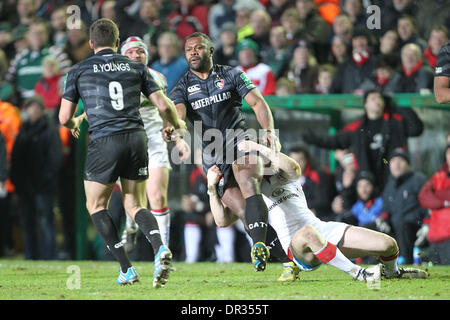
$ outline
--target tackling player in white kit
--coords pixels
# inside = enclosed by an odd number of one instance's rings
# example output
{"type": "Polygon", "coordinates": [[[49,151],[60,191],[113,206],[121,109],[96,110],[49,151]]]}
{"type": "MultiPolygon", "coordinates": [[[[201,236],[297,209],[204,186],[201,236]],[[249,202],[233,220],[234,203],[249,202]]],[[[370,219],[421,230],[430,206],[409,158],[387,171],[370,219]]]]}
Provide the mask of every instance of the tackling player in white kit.
{"type": "MultiPolygon", "coordinates": [[[[269,161],[261,187],[262,193],[269,211],[269,222],[276,231],[283,248],[299,268],[304,271],[311,271],[317,269],[323,262],[336,267],[358,280],[371,282],[380,280],[382,274],[386,278],[408,277],[413,278],[425,278],[429,275],[424,270],[409,268],[398,268],[397,263],[399,251],[396,240],[385,234],[368,229],[337,222],[324,222],[317,218],[308,207],[299,179],[301,175],[301,169],[296,161],[280,152],[276,152],[264,146],[252,141],[243,141],[237,146],[242,152],[257,151],[269,161]],[[353,263],[348,259],[366,256],[374,256],[380,260],[382,264],[364,268],[353,263]]],[[[223,204],[212,192],[210,198],[211,210],[218,226],[226,226],[237,220],[237,216],[227,208],[223,204]]],[[[221,173],[216,165],[208,169],[208,188],[215,186],[221,177],[221,173]]]]}

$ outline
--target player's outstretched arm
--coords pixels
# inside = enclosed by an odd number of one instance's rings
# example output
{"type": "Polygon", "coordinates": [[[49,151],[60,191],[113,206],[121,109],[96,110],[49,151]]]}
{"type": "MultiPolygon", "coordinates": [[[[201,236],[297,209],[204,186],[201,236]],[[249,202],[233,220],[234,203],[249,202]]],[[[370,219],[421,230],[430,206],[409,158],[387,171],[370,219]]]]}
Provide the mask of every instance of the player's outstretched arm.
{"type": "Polygon", "coordinates": [[[162,90],[157,90],[150,94],[149,98],[158,109],[160,114],[163,118],[165,120],[171,123],[175,129],[180,130],[186,130],[187,128],[185,122],[181,119],[178,116],[175,106],[171,100],[166,96],[162,90]]]}
{"type": "Polygon", "coordinates": [[[281,150],[281,146],[277,137],[274,132],[274,122],[272,113],[269,107],[264,98],[257,88],[255,88],[248,93],[244,98],[244,99],[253,110],[256,116],[258,122],[263,129],[266,130],[266,135],[263,139],[267,141],[268,146],[277,151],[281,150]]]}
{"type": "Polygon", "coordinates": [[[222,227],[226,227],[237,221],[238,217],[232,213],[230,209],[224,206],[220,198],[217,193],[216,186],[222,176],[220,169],[215,165],[209,169],[207,173],[208,193],[210,200],[210,208],[217,226],[222,227]]]}
{"type": "Polygon", "coordinates": [[[246,140],[238,143],[238,149],[245,152],[258,151],[260,154],[271,162],[271,166],[275,172],[279,172],[289,180],[298,180],[301,175],[301,167],[295,160],[280,152],[277,152],[263,145],[250,140],[246,140]]]}
{"type": "Polygon", "coordinates": [[[438,76],[434,78],[434,92],[436,101],[440,104],[445,104],[450,103],[450,77],[442,76],[438,76]]]}

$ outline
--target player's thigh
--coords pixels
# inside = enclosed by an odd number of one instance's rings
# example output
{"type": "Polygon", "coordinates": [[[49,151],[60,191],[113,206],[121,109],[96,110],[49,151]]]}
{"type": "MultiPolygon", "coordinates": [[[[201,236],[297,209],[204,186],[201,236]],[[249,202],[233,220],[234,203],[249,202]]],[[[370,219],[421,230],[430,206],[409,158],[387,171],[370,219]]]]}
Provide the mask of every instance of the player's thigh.
{"type": "Polygon", "coordinates": [[[391,237],[383,233],[365,228],[354,226],[349,226],[346,230],[342,239],[340,242],[339,248],[344,255],[349,258],[353,258],[367,256],[369,255],[374,256],[382,255],[387,256],[395,254],[398,249],[396,241],[391,237]]]}
{"type": "Polygon", "coordinates": [[[263,174],[263,167],[261,158],[254,154],[248,154],[239,158],[233,163],[232,167],[234,176],[243,194],[244,198],[247,198],[256,194],[260,194],[260,184],[263,174]]]}
{"type": "Polygon", "coordinates": [[[223,195],[221,199],[224,205],[228,207],[237,217],[241,219],[244,218],[245,214],[245,200],[238,186],[230,186],[225,190],[223,195]]]}
{"type": "Polygon", "coordinates": [[[149,177],[147,180],[146,185],[147,193],[150,204],[153,209],[161,209],[167,206],[167,193],[169,181],[169,168],[149,168],[149,177]]]}
{"type": "Polygon", "coordinates": [[[128,214],[134,219],[135,214],[141,209],[147,207],[146,184],[145,180],[133,180],[129,179],[121,178],[120,182],[121,182],[122,195],[123,203],[125,209],[128,214]]]}
{"type": "Polygon", "coordinates": [[[93,214],[99,211],[107,209],[109,202],[115,183],[110,183],[106,184],[94,181],[84,180],[84,186],[86,197],[86,206],[88,210],[89,214],[93,214]]]}

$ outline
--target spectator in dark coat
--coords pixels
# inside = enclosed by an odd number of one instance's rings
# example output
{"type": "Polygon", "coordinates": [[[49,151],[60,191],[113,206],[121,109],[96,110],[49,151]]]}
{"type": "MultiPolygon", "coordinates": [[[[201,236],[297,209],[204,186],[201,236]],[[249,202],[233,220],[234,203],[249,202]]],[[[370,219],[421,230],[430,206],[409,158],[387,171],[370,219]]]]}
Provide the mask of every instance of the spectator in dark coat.
{"type": "Polygon", "coordinates": [[[28,121],[23,124],[15,141],[12,152],[11,161],[11,179],[14,184],[22,206],[22,218],[25,242],[25,259],[55,259],[55,231],[53,207],[56,190],[58,173],[62,162],[62,149],[58,129],[44,113],[44,106],[41,98],[36,96],[25,101],[25,107],[28,121]]]}
{"type": "Polygon", "coordinates": [[[391,174],[391,178],[384,189],[382,197],[384,206],[383,211],[387,214],[400,250],[400,256],[404,258],[404,264],[413,264],[413,249],[416,238],[416,233],[420,228],[423,220],[427,214],[427,210],[421,207],[418,197],[420,191],[426,180],[425,176],[410,169],[409,162],[409,156],[404,149],[398,148],[391,153],[389,159],[389,165],[391,174]]]}
{"type": "Polygon", "coordinates": [[[403,15],[399,17],[397,24],[397,31],[399,35],[399,46],[402,47],[406,44],[410,43],[414,43],[420,46],[422,51],[426,49],[427,45],[427,42],[419,36],[417,32],[417,28],[415,18],[409,15],[403,15]]]}
{"type": "Polygon", "coordinates": [[[413,16],[415,16],[417,12],[417,7],[413,0],[388,0],[386,1],[382,1],[383,5],[381,9],[381,25],[383,32],[387,30],[392,28],[396,28],[398,19],[402,14],[407,14],[413,16]]]}
{"type": "Polygon", "coordinates": [[[389,83],[384,88],[385,92],[394,93],[420,93],[423,91],[431,92],[433,87],[434,73],[430,66],[423,62],[422,52],[419,46],[413,43],[408,43],[401,50],[401,70],[398,70],[392,77],[389,83]]]}
{"type": "Polygon", "coordinates": [[[354,93],[362,82],[366,79],[371,76],[376,66],[376,60],[369,48],[370,36],[362,27],[354,31],[352,38],[352,52],[345,62],[340,65],[339,66],[331,88],[331,93],[354,93]]]}
{"type": "Polygon", "coordinates": [[[386,182],[389,175],[389,168],[386,164],[385,160],[393,149],[398,147],[406,148],[408,137],[419,136],[423,130],[423,123],[412,109],[408,108],[394,108],[390,99],[379,92],[375,90],[366,93],[364,97],[364,102],[365,114],[359,119],[349,124],[340,132],[335,135],[325,136],[319,135],[312,131],[308,131],[303,137],[304,141],[324,148],[333,149],[352,149],[355,156],[357,170],[369,171],[373,173],[377,181],[377,185],[381,190],[386,182]]]}

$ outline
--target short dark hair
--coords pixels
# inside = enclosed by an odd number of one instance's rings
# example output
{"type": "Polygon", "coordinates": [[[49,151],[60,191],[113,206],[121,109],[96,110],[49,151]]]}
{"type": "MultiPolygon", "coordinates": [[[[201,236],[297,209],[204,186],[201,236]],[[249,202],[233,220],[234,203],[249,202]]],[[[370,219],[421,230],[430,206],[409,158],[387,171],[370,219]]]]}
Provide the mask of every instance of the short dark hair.
{"type": "Polygon", "coordinates": [[[119,31],[117,26],[111,19],[102,18],[97,20],[91,25],[90,30],[90,40],[92,41],[94,48],[105,47],[115,47],[116,43],[119,38],[119,31]]]}
{"type": "Polygon", "coordinates": [[[309,151],[307,147],[303,145],[295,145],[289,149],[289,154],[294,153],[302,153],[305,157],[307,160],[311,159],[311,156],[309,151]]]}
{"type": "Polygon", "coordinates": [[[214,47],[213,43],[210,37],[207,35],[203,33],[199,32],[194,32],[186,37],[185,40],[186,42],[189,39],[193,38],[200,37],[206,41],[208,43],[209,47],[214,47]]]}

